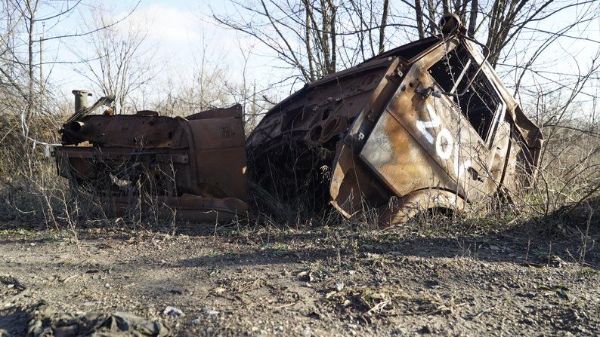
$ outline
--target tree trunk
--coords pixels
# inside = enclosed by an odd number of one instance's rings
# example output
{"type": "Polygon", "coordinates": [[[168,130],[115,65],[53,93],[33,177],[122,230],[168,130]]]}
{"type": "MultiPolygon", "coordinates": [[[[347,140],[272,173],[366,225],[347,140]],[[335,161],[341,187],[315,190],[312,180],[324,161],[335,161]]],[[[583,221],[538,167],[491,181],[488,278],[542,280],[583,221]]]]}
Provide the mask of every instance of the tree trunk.
{"type": "Polygon", "coordinates": [[[380,29],[379,36],[379,53],[381,53],[384,51],[385,35],[385,31],[387,24],[388,16],[389,4],[389,0],[384,0],[383,5],[383,9],[381,21],[379,31],[380,29]]]}
{"type": "Polygon", "coordinates": [[[329,0],[329,9],[331,12],[329,23],[330,28],[331,54],[331,61],[329,69],[328,68],[329,73],[334,73],[336,70],[337,57],[336,42],[337,37],[336,36],[335,24],[336,22],[336,13],[337,9],[334,4],[333,0],[329,0]]]}
{"type": "Polygon", "coordinates": [[[307,60],[309,68],[309,76],[308,81],[315,81],[315,74],[311,41],[311,14],[312,8],[308,0],[302,0],[305,8],[305,31],[304,42],[306,50],[307,60]]]}
{"type": "MultiPolygon", "coordinates": [[[[34,23],[35,25],[33,10],[30,8],[28,8],[30,16],[28,22],[28,85],[28,89],[27,112],[25,118],[26,122],[32,116],[34,104],[34,71],[33,67],[34,59],[33,49],[34,39],[33,35],[34,23]]],[[[28,7],[31,5],[28,1],[28,7]]]]}
{"type": "Polygon", "coordinates": [[[422,7],[421,0],[415,0],[415,11],[417,27],[419,38],[421,39],[425,38],[425,34],[423,22],[423,11],[422,7]]]}
{"type": "Polygon", "coordinates": [[[471,7],[470,11],[468,28],[467,32],[468,36],[474,37],[475,33],[477,20],[478,10],[478,0],[471,0],[471,7]]]}
{"type": "Polygon", "coordinates": [[[428,0],[428,8],[429,16],[428,20],[429,20],[428,26],[429,34],[434,35],[435,33],[435,29],[436,25],[435,20],[435,8],[434,1],[432,0],[428,0]]]}

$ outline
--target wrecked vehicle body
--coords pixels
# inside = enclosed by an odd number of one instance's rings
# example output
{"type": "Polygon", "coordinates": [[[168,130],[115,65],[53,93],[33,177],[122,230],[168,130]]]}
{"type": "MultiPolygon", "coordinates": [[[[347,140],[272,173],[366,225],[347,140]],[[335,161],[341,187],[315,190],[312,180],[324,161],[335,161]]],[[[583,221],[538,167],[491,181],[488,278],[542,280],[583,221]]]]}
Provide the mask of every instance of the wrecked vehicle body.
{"type": "Polygon", "coordinates": [[[84,91],[73,91],[75,98],[75,113],[60,129],[62,146],[55,148],[55,154],[59,175],[68,178],[73,185],[102,198],[104,208],[113,214],[120,215],[135,206],[147,206],[174,212],[183,218],[197,220],[228,220],[248,209],[247,200],[246,161],[244,144],[245,140],[242,118],[242,109],[240,105],[225,109],[216,109],[200,112],[183,118],[160,116],[155,111],[139,111],[133,115],[113,115],[110,108],[102,114],[91,113],[111,104],[113,98],[103,97],[91,107],[87,107],[87,98],[90,94],[84,91]]]}
{"type": "Polygon", "coordinates": [[[424,39],[393,49],[353,67],[330,75],[311,83],[270,109],[245,142],[241,107],[209,110],[185,117],[166,117],[152,111],[141,111],[134,115],[95,115],[91,113],[111,100],[103,97],[93,107],[86,107],[87,93],[76,91],[76,113],[62,127],[62,145],[55,150],[59,174],[70,179],[71,183],[101,197],[109,208],[119,213],[134,205],[158,203],[192,220],[227,220],[249,209],[245,158],[255,201],[266,195],[264,203],[283,203],[313,212],[332,206],[347,219],[375,209],[381,226],[402,223],[422,211],[432,209],[460,210],[497,195],[509,200],[516,197],[536,174],[542,140],[540,129],[527,118],[480,51],[478,43],[464,35],[464,30],[455,16],[448,16],[442,24],[444,35],[424,39]]]}
{"type": "Polygon", "coordinates": [[[292,205],[300,203],[313,210],[330,204],[348,219],[362,213],[366,208],[378,210],[379,224],[385,226],[404,222],[421,211],[435,208],[461,210],[478,201],[500,194],[506,199],[515,197],[535,174],[543,138],[538,127],[527,118],[479,50],[478,42],[464,36],[464,30],[454,16],[446,20],[443,36],[427,38],[393,49],[352,68],[335,73],[309,84],[271,109],[252,133],[247,142],[250,176],[257,184],[292,205]]]}

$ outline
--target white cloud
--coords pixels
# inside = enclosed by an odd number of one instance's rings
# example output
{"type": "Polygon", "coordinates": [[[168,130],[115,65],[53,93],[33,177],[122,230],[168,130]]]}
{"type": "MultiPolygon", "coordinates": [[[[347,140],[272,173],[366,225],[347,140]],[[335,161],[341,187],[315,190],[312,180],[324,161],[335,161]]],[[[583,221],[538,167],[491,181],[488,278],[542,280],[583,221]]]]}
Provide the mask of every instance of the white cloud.
{"type": "Polygon", "coordinates": [[[127,23],[134,27],[138,27],[148,33],[148,38],[154,42],[166,44],[173,44],[188,43],[194,41],[200,41],[202,37],[201,32],[201,23],[195,15],[189,11],[174,7],[167,6],[159,3],[156,3],[141,7],[137,10],[127,19],[127,23]]]}
{"type": "MultiPolygon", "coordinates": [[[[285,75],[278,75],[281,71],[274,67],[272,52],[254,40],[242,34],[226,29],[215,24],[211,17],[211,10],[207,1],[198,3],[160,0],[152,0],[142,1],[139,7],[129,15],[138,0],[106,0],[98,9],[115,20],[125,19],[115,28],[126,35],[132,30],[143,32],[146,38],[141,48],[140,56],[153,64],[157,75],[149,85],[149,90],[154,91],[159,95],[161,90],[171,83],[176,86],[180,83],[191,84],[193,74],[200,68],[202,61],[209,69],[220,68],[228,80],[238,83],[242,81],[244,70],[247,82],[262,87],[285,75]],[[250,52],[248,63],[244,69],[244,55],[248,56],[250,52]]],[[[70,97],[70,90],[74,87],[89,87],[87,80],[72,69],[78,66],[68,65],[58,65],[55,78],[67,97],[70,97]]],[[[221,3],[211,3],[219,13],[227,13],[227,8],[222,8],[221,3]]],[[[62,58],[72,57],[69,50],[63,47],[62,58]]],[[[84,13],[91,17],[93,13],[84,13]]],[[[80,24],[75,21],[72,25],[80,24]]]]}

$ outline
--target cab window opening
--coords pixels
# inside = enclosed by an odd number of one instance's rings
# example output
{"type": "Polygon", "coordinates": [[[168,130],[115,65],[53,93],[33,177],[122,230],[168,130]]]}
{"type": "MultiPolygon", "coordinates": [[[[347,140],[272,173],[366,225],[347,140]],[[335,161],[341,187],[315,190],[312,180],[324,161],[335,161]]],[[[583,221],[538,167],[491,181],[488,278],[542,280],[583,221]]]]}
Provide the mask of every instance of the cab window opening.
{"type": "Polygon", "coordinates": [[[460,45],[451,51],[444,57],[430,68],[429,72],[439,85],[445,92],[456,93],[465,93],[461,95],[449,96],[460,109],[463,114],[477,132],[481,139],[485,141],[493,135],[493,126],[495,115],[503,105],[499,95],[491,83],[485,76],[484,72],[480,71],[478,63],[474,60],[464,46],[460,45]]]}

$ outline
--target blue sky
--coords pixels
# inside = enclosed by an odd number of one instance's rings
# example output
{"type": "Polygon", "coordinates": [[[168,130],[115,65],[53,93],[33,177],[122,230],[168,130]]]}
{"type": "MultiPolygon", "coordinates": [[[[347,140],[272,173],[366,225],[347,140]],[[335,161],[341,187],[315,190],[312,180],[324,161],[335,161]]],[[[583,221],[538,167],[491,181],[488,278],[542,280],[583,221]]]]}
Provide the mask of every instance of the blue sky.
{"type": "MultiPolygon", "coordinates": [[[[255,41],[238,33],[220,27],[214,23],[211,17],[212,10],[218,13],[231,13],[234,9],[225,1],[211,1],[207,0],[192,1],[143,0],[135,12],[119,27],[126,30],[129,24],[138,27],[147,32],[148,37],[143,47],[146,56],[151,55],[159,74],[152,85],[155,89],[170,83],[184,82],[191,79],[192,69],[198,68],[203,59],[208,67],[220,67],[228,78],[239,82],[242,78],[244,59],[241,51],[250,52],[246,72],[246,77],[250,83],[256,82],[259,88],[268,86],[287,75],[284,70],[279,69],[272,53],[255,41]]],[[[600,45],[591,42],[585,43],[566,38],[553,46],[543,57],[540,67],[551,72],[575,73],[578,67],[585,68],[600,45]]],[[[52,78],[65,96],[70,98],[70,89],[75,88],[91,88],[91,84],[76,72],[77,64],[63,64],[55,66],[52,70],[52,78]]],[[[101,7],[117,19],[125,16],[137,4],[139,0],[106,0],[101,2],[101,7]]],[[[95,5],[89,5],[97,2],[90,0],[60,26],[54,29],[65,31],[76,29],[81,31],[82,18],[88,18],[95,5]]],[[[74,47],[65,40],[59,45],[46,45],[45,58],[56,58],[62,60],[73,60],[77,58],[73,54],[74,47]]],[[[572,32],[572,35],[600,39],[600,21],[596,20],[581,28],[572,32]]],[[[547,30],[554,30],[561,26],[564,18],[581,14],[571,10],[560,16],[540,23],[538,27],[547,30]]],[[[526,59],[528,49],[521,45],[517,49],[522,50],[514,55],[514,60],[526,59]]],[[[284,98],[287,92],[281,91],[274,94],[275,99],[284,98]]],[[[593,93],[595,89],[590,87],[587,92],[593,93]]],[[[79,54],[85,54],[85,50],[79,50],[79,54]]],[[[529,85],[536,85],[534,81],[529,81],[529,85]]],[[[506,81],[511,82],[511,78],[507,76],[506,81]]],[[[161,95],[160,89],[154,95],[161,95]]],[[[398,41],[398,45],[408,41],[398,41]]],[[[568,76],[562,79],[567,81],[568,76]]]]}
{"type": "MultiPolygon", "coordinates": [[[[272,77],[271,56],[264,56],[268,52],[250,39],[238,33],[216,26],[211,18],[212,9],[221,13],[230,9],[220,1],[200,1],[194,2],[184,1],[142,0],[139,6],[123,23],[119,24],[119,29],[127,30],[130,25],[138,28],[147,33],[147,37],[142,48],[141,58],[146,58],[155,63],[158,74],[153,83],[158,87],[169,82],[183,82],[191,80],[192,70],[204,62],[207,68],[221,67],[233,81],[241,81],[244,58],[240,50],[250,53],[246,69],[246,77],[259,85],[267,78],[262,74],[269,73],[272,77]]],[[[52,72],[52,82],[57,85],[63,96],[70,98],[70,89],[75,88],[92,88],[91,83],[75,71],[84,69],[81,65],[73,63],[46,66],[45,72],[52,72]]],[[[44,46],[45,60],[76,61],[82,56],[93,54],[91,48],[87,46],[85,38],[63,40],[58,45],[55,41],[44,46]],[[84,49],[78,49],[74,42],[83,45],[84,49]]],[[[98,7],[86,4],[53,30],[54,34],[73,30],[85,31],[81,24],[98,7]]],[[[101,2],[101,9],[115,18],[124,18],[137,5],[137,0],[110,0],[101,2]]]]}

